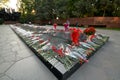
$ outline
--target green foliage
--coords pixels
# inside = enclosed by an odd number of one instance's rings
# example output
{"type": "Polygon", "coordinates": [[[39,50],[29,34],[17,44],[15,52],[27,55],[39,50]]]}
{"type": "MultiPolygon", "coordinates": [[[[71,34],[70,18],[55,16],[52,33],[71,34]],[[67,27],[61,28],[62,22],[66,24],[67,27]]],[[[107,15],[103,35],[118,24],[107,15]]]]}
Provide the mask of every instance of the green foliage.
{"type": "Polygon", "coordinates": [[[32,12],[35,8],[35,0],[21,0],[21,9],[20,7],[21,15],[20,22],[23,23],[32,22],[35,18],[35,11],[34,13],[32,12]]]}
{"type": "Polygon", "coordinates": [[[68,10],[69,7],[68,6],[69,0],[56,0],[55,5],[56,3],[56,7],[55,8],[57,9],[55,9],[57,13],[57,15],[59,18],[63,18],[64,19],[69,17],[69,8],[68,10]]]}
{"type": "Polygon", "coordinates": [[[27,21],[25,17],[26,16],[21,16],[19,22],[22,23],[26,23],[27,21]]]}
{"type": "MultiPolygon", "coordinates": [[[[23,15],[29,15],[29,14],[31,15],[32,10],[35,10],[35,19],[40,20],[49,20],[53,19],[53,21],[57,17],[64,19],[75,17],[82,17],[91,16],[89,17],[96,16],[120,16],[120,0],[20,0],[22,1],[21,8],[22,9],[20,9],[23,15]]],[[[27,19],[29,19],[28,17],[27,19]]]]}
{"type": "Polygon", "coordinates": [[[31,14],[27,14],[25,15],[21,15],[19,22],[22,23],[26,23],[33,22],[35,18],[35,16],[31,14]]]}
{"type": "Polygon", "coordinates": [[[3,6],[8,7],[7,4],[7,2],[10,0],[0,0],[0,8],[3,8],[3,6]]]}
{"type": "Polygon", "coordinates": [[[0,24],[3,24],[4,22],[4,21],[1,17],[0,19],[0,24]]]}
{"type": "Polygon", "coordinates": [[[77,17],[91,16],[92,16],[92,15],[94,11],[93,12],[94,9],[92,8],[94,8],[91,3],[90,1],[86,0],[87,1],[83,0],[79,0],[79,1],[74,3],[74,4],[76,8],[76,11],[73,13],[78,16],[77,17]]]}

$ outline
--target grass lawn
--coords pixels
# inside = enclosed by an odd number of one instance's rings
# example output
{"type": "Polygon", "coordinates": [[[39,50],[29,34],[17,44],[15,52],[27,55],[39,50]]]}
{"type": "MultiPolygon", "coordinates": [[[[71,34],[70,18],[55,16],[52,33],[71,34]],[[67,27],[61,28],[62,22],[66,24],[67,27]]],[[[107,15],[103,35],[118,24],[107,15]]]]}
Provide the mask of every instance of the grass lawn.
{"type": "Polygon", "coordinates": [[[113,30],[120,31],[120,28],[97,28],[95,29],[100,29],[109,30],[113,30]]]}

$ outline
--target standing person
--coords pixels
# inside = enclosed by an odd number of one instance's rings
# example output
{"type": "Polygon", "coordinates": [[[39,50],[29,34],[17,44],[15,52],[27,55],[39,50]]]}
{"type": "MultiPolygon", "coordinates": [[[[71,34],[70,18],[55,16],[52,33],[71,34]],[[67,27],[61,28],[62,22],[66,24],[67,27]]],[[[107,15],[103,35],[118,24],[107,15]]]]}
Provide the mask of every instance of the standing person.
{"type": "Polygon", "coordinates": [[[68,24],[66,23],[64,23],[64,28],[66,32],[68,29],[68,24]]]}
{"type": "Polygon", "coordinates": [[[76,27],[80,26],[79,25],[78,21],[77,23],[76,21],[76,27]]]}
{"type": "Polygon", "coordinates": [[[66,22],[68,25],[68,29],[70,25],[70,24],[69,20],[67,20],[66,22]]]}
{"type": "Polygon", "coordinates": [[[57,24],[55,23],[53,24],[54,30],[56,30],[57,24]]]}
{"type": "Polygon", "coordinates": [[[51,22],[51,21],[48,22],[50,26],[51,22]]]}

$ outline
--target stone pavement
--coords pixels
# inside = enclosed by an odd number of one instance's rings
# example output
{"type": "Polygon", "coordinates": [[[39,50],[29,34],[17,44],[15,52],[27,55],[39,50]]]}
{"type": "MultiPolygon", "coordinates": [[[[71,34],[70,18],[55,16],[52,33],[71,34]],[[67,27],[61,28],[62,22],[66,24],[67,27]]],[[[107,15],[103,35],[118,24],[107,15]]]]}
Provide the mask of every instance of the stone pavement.
{"type": "MultiPolygon", "coordinates": [[[[34,54],[17,36],[10,28],[9,25],[0,25],[0,80],[57,80],[57,79],[47,68],[34,54]]],[[[72,76],[67,79],[70,80],[120,80],[120,33],[119,31],[103,30],[97,30],[98,33],[102,33],[110,36],[110,38],[108,42],[98,51],[96,53],[90,60],[88,63],[86,63],[75,72],[72,76]]]]}

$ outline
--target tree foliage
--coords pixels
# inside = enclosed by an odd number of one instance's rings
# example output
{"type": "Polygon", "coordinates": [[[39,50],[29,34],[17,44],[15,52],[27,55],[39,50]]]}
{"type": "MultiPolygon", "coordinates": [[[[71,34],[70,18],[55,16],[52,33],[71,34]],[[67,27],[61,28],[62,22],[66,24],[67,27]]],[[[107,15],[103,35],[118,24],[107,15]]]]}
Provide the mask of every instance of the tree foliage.
{"type": "Polygon", "coordinates": [[[35,5],[35,0],[21,0],[21,9],[20,7],[21,17],[20,22],[24,22],[22,23],[26,22],[30,22],[34,20],[35,18],[35,14],[34,16],[35,11],[34,14],[32,11],[36,8],[35,5]]]}
{"type": "Polygon", "coordinates": [[[9,5],[5,4],[10,0],[0,0],[0,7],[2,10],[3,6],[7,6],[6,7],[9,5]]]}
{"type": "Polygon", "coordinates": [[[47,20],[56,19],[56,17],[67,19],[66,18],[78,17],[95,16],[120,16],[120,0],[21,0],[22,2],[21,6],[21,10],[23,15],[30,15],[28,16],[32,15],[32,10],[35,10],[35,13],[34,18],[38,20],[47,20]]]}

